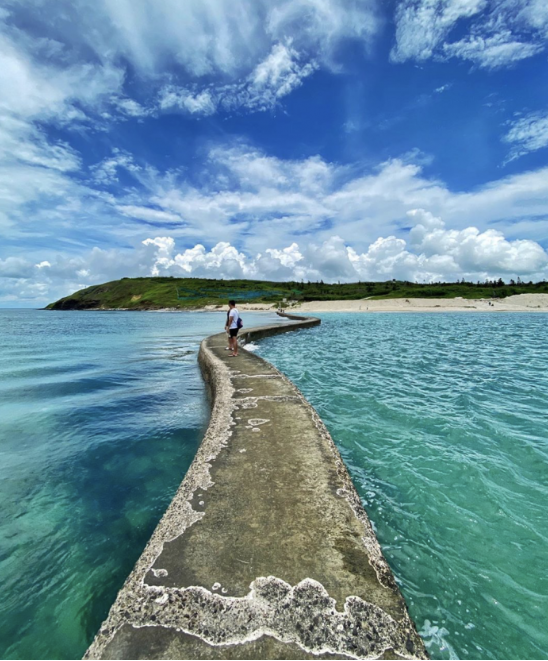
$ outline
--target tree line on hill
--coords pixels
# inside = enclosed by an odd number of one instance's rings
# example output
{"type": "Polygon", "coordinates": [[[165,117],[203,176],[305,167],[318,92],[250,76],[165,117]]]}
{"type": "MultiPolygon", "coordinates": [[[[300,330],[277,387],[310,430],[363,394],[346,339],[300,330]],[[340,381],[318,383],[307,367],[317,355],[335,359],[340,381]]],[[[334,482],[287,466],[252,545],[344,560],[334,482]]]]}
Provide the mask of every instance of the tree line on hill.
{"type": "Polygon", "coordinates": [[[548,282],[524,282],[519,278],[505,282],[502,278],[475,282],[471,281],[415,283],[409,281],[393,280],[382,282],[326,283],[322,280],[276,282],[272,281],[207,279],[203,278],[179,278],[165,277],[129,278],[88,287],[47,306],[50,309],[121,309],[197,308],[206,305],[223,305],[231,298],[245,302],[281,303],[285,300],[299,302],[337,300],[351,300],[369,298],[502,298],[512,295],[526,293],[548,293],[548,282]]]}

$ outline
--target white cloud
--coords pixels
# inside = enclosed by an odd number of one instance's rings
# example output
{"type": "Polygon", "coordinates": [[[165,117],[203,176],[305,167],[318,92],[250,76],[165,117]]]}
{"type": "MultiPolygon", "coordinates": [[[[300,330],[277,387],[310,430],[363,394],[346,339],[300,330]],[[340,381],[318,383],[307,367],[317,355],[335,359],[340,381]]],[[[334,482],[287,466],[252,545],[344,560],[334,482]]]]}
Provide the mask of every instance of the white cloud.
{"type": "Polygon", "coordinates": [[[435,93],[440,94],[446,91],[452,87],[452,83],[448,83],[439,87],[434,90],[435,93]]]}
{"type": "Polygon", "coordinates": [[[192,115],[200,115],[207,116],[216,113],[219,101],[216,93],[209,90],[205,90],[193,92],[185,88],[181,88],[174,85],[167,85],[159,92],[159,106],[161,110],[169,110],[175,108],[180,109],[192,115]]]}
{"type": "Polygon", "coordinates": [[[245,255],[226,242],[220,242],[208,252],[203,245],[198,244],[194,247],[174,256],[167,267],[171,271],[179,272],[185,275],[195,275],[205,277],[218,277],[213,274],[221,273],[223,278],[232,278],[249,277],[253,270],[245,255]]]}
{"type": "Polygon", "coordinates": [[[517,40],[510,31],[504,31],[497,34],[489,36],[473,35],[454,43],[444,44],[443,51],[448,57],[456,57],[466,60],[470,60],[482,68],[493,69],[504,67],[537,54],[544,50],[544,45],[537,43],[529,43],[517,40]]]}
{"type": "Polygon", "coordinates": [[[126,61],[143,77],[153,80],[167,73],[176,78],[182,71],[187,80],[197,80],[208,76],[226,82],[244,78],[261,62],[266,60],[276,44],[294,42],[297,52],[318,57],[328,66],[335,62],[337,49],[344,40],[357,40],[367,48],[380,28],[376,0],[364,0],[358,3],[351,0],[233,0],[229,3],[224,0],[184,0],[156,0],[153,4],[147,0],[101,0],[91,4],[85,0],[30,0],[23,6],[17,2],[9,1],[12,23],[28,26],[27,15],[30,11],[36,19],[31,30],[33,43],[47,44],[51,54],[97,61],[105,65],[126,61]]]}
{"type": "Polygon", "coordinates": [[[115,208],[126,216],[151,222],[176,223],[180,223],[182,219],[179,215],[152,208],[129,205],[119,205],[115,208]]]}
{"type": "Polygon", "coordinates": [[[519,3],[518,4],[519,9],[518,18],[528,25],[537,30],[546,37],[548,37],[548,5],[545,0],[528,0],[527,2],[519,3]]]}
{"type": "Polygon", "coordinates": [[[133,99],[125,97],[111,97],[110,102],[120,110],[125,116],[136,118],[148,116],[152,114],[152,110],[143,106],[133,99]]]}
{"type": "Polygon", "coordinates": [[[118,176],[119,170],[125,170],[131,173],[135,174],[140,170],[139,166],[135,163],[132,155],[115,147],[112,152],[112,156],[91,167],[91,171],[94,181],[100,184],[107,185],[113,184],[119,180],[118,176]]]}
{"type": "Polygon", "coordinates": [[[59,172],[66,172],[77,170],[80,166],[80,157],[70,146],[63,142],[48,142],[44,132],[31,123],[13,116],[0,114],[0,164],[12,166],[16,163],[28,167],[37,167],[50,169],[59,172]]]}
{"type": "Polygon", "coordinates": [[[79,37],[85,39],[90,47],[102,58],[108,57],[112,54],[124,56],[143,75],[153,76],[175,65],[182,67],[192,76],[197,77],[214,74],[235,75],[252,59],[256,58],[264,46],[264,33],[263,26],[266,3],[234,0],[229,3],[216,1],[187,0],[183,3],[176,0],[161,0],[151,3],[146,0],[102,0],[91,5],[85,1],[77,4],[81,18],[76,27],[81,33],[79,37]]]}
{"type": "Polygon", "coordinates": [[[508,160],[513,160],[529,152],[544,148],[548,146],[548,112],[539,112],[535,113],[531,113],[515,121],[508,132],[504,137],[503,140],[513,146],[508,160]]]}
{"type": "Polygon", "coordinates": [[[25,290],[27,297],[33,286],[36,298],[67,294],[77,288],[123,276],[170,275],[179,277],[248,278],[277,280],[376,281],[395,278],[413,281],[453,281],[462,277],[474,281],[502,277],[507,280],[518,276],[537,279],[548,276],[548,255],[538,243],[528,240],[507,240],[501,232],[490,229],[483,232],[472,226],[459,230],[448,229],[441,219],[422,209],[413,209],[408,214],[412,227],[407,240],[393,236],[379,237],[361,252],[340,237],[333,235],[323,241],[295,242],[283,248],[268,248],[256,254],[238,249],[226,241],[217,242],[209,251],[202,243],[177,253],[175,238],[166,236],[145,239],[136,249],[129,251],[95,249],[77,258],[59,258],[33,266],[28,260],[16,258],[0,261],[0,273],[13,284],[4,286],[4,299],[13,291],[25,290]]]}
{"type": "MultiPolygon", "coordinates": [[[[86,251],[87,235],[67,234],[73,243],[51,245],[27,255],[28,262],[5,265],[13,277],[4,280],[4,297],[20,291],[46,302],[79,287],[126,276],[140,276],[163,273],[280,279],[338,280],[404,278],[412,280],[492,277],[531,274],[531,279],[546,277],[545,254],[537,243],[548,237],[548,168],[507,177],[465,193],[454,193],[442,182],[425,176],[419,164],[394,158],[366,172],[325,161],[318,156],[301,160],[282,160],[240,143],[212,147],[192,186],[179,171],[162,173],[136,163],[132,155],[118,150],[94,169],[97,180],[107,185],[124,172],[115,194],[76,188],[54,156],[52,168],[30,167],[23,189],[37,185],[36,195],[41,205],[45,189],[55,185],[56,197],[47,208],[25,214],[25,202],[8,182],[0,192],[0,211],[3,207],[11,219],[20,219],[9,236],[25,227],[36,234],[47,224],[49,238],[53,227],[60,227],[60,237],[73,218],[83,219],[85,232],[100,232],[97,236],[118,244],[137,248],[86,251]],[[146,241],[151,223],[159,228],[159,238],[146,241]],[[29,284],[40,284],[42,289],[31,290],[29,284]],[[407,215],[413,209],[429,210],[424,212],[407,215]]],[[[17,186],[22,186],[22,170],[18,170],[17,186]]]]}
{"type": "MultiPolygon", "coordinates": [[[[49,136],[48,128],[89,122],[88,113],[99,113],[113,94],[117,94],[124,80],[124,71],[111,63],[73,62],[64,45],[54,39],[41,36],[32,37],[24,31],[1,20],[9,18],[4,14],[0,19],[0,229],[10,232],[10,238],[15,239],[25,234],[38,236],[46,232],[55,233],[57,223],[66,223],[66,214],[76,211],[88,196],[93,197],[94,191],[86,190],[76,177],[82,166],[80,154],[66,142],[49,136]]],[[[90,204],[88,208],[90,212],[96,205],[90,204]]]]}
{"type": "Polygon", "coordinates": [[[274,108],[282,98],[301,85],[304,79],[313,73],[318,66],[316,62],[301,62],[301,57],[290,45],[275,44],[266,58],[241,82],[192,90],[171,85],[164,86],[159,95],[159,106],[161,110],[180,109],[192,115],[212,115],[220,109],[227,111],[243,108],[254,111],[262,111],[274,108]]]}
{"type": "Polygon", "coordinates": [[[30,214],[28,210],[36,206],[41,211],[62,205],[66,206],[75,195],[79,194],[79,186],[71,179],[71,174],[80,168],[80,157],[70,146],[63,142],[48,141],[43,131],[24,119],[20,119],[12,115],[0,113],[0,228],[6,231],[10,230],[13,236],[39,219],[40,212],[35,209],[30,214]]]}
{"type": "Polygon", "coordinates": [[[297,243],[292,243],[291,245],[281,250],[275,249],[266,249],[266,254],[270,256],[273,260],[277,260],[283,266],[292,269],[304,258],[300,251],[297,243]]]}
{"type": "Polygon", "coordinates": [[[172,262],[171,255],[175,247],[175,242],[173,238],[169,237],[157,237],[153,239],[149,238],[142,242],[144,246],[152,248],[152,253],[154,257],[154,264],[152,265],[150,274],[157,277],[163,270],[168,269],[172,262]]]}
{"type": "Polygon", "coordinates": [[[548,13],[542,0],[502,0],[496,3],[485,0],[403,0],[396,12],[396,42],[391,53],[392,62],[403,62],[410,59],[421,61],[433,58],[442,60],[454,57],[471,61],[479,67],[493,69],[511,65],[540,53],[545,47],[544,39],[548,30],[548,13]],[[451,33],[458,27],[465,31],[465,36],[455,41],[450,41],[451,33]]]}
{"type": "Polygon", "coordinates": [[[256,111],[270,108],[297,87],[320,65],[334,70],[338,68],[337,53],[341,44],[353,39],[369,49],[381,25],[377,11],[378,0],[243,0],[184,0],[130,0],[100,0],[93,4],[85,0],[30,0],[25,3],[7,0],[10,7],[9,24],[0,29],[0,106],[4,97],[12,110],[15,106],[34,116],[41,114],[57,121],[95,121],[86,116],[86,107],[96,109],[100,99],[104,107],[99,117],[107,121],[148,116],[155,110],[150,106],[144,106],[124,93],[126,67],[130,68],[149,89],[158,91],[159,110],[179,108],[190,114],[207,116],[219,109],[247,108],[256,111]],[[19,95],[3,95],[1,91],[18,89],[19,95]]]}
{"type": "Polygon", "coordinates": [[[362,43],[367,50],[381,27],[377,3],[370,0],[359,2],[352,0],[292,0],[271,3],[266,21],[268,33],[276,40],[281,41],[291,38],[297,50],[307,52],[314,52],[321,62],[333,69],[338,69],[336,50],[344,40],[352,39],[362,43]]]}
{"type": "Polygon", "coordinates": [[[32,265],[27,259],[16,257],[9,257],[4,260],[0,259],[0,277],[5,278],[28,278],[32,276],[32,265]]]}
{"type": "MultiPolygon", "coordinates": [[[[394,158],[367,172],[327,162],[317,156],[301,160],[286,160],[269,156],[256,149],[237,143],[212,148],[195,179],[199,184],[191,185],[184,175],[176,172],[161,173],[138,167],[129,154],[116,154],[106,162],[108,172],[104,178],[116,176],[116,168],[123,167],[141,184],[140,190],[130,185],[116,196],[103,200],[118,214],[163,226],[177,237],[201,243],[206,235],[211,243],[227,241],[252,251],[263,252],[267,248],[279,248],[302,241],[303,236],[322,241],[336,234],[360,250],[376,240],[381,232],[403,236],[409,209],[424,208],[443,217],[451,227],[461,228],[472,222],[482,231],[493,227],[515,238],[545,239],[548,233],[548,168],[507,177],[487,184],[469,193],[451,192],[444,183],[424,176],[421,164],[394,158]]],[[[118,225],[117,236],[130,240],[137,239],[144,229],[137,222],[118,225]]],[[[103,165],[97,169],[103,178],[103,165]]]]}
{"type": "Polygon", "coordinates": [[[409,244],[393,236],[378,238],[361,254],[336,235],[321,243],[294,244],[282,249],[269,249],[250,258],[225,242],[218,244],[209,252],[201,245],[172,257],[164,266],[170,274],[176,275],[181,267],[189,275],[211,275],[227,277],[253,277],[278,279],[345,280],[381,280],[395,278],[414,280],[452,280],[464,276],[474,279],[504,275],[508,277],[545,274],[548,263],[548,254],[534,241],[507,241],[500,232],[493,230],[482,232],[472,226],[461,230],[448,230],[441,220],[422,210],[414,210],[408,215],[415,224],[411,232],[409,244]]]}
{"type": "Polygon", "coordinates": [[[275,107],[279,100],[301,85],[303,80],[310,75],[318,66],[314,60],[307,62],[302,62],[298,52],[289,45],[279,43],[274,45],[268,56],[255,67],[244,85],[239,89],[229,90],[228,98],[222,103],[227,106],[240,105],[253,109],[263,110],[275,107]]]}
{"type": "Polygon", "coordinates": [[[336,48],[344,39],[355,39],[369,44],[379,27],[375,1],[367,0],[358,3],[348,0],[232,0],[229,4],[223,0],[184,0],[157,0],[153,3],[143,0],[103,0],[92,5],[82,1],[78,3],[56,0],[51,9],[59,25],[63,23],[63,15],[78,14],[79,20],[73,26],[65,19],[64,30],[75,29],[102,60],[120,54],[144,75],[155,75],[175,66],[181,67],[193,78],[211,75],[238,78],[250,71],[268,54],[273,44],[293,39],[299,51],[318,53],[326,62],[333,59],[336,48]]]}
{"type": "MultiPolygon", "coordinates": [[[[367,46],[379,27],[374,11],[376,0],[366,0],[359,5],[333,0],[287,2],[283,0],[181,1],[177,0],[101,0],[91,4],[85,0],[30,0],[25,3],[7,0],[8,9],[0,12],[0,228],[18,234],[31,232],[33,224],[54,233],[56,225],[66,223],[67,211],[82,220],[82,215],[102,212],[108,198],[97,193],[92,186],[119,186],[121,170],[137,177],[140,185],[151,174],[135,164],[126,152],[118,150],[91,170],[92,180],[85,186],[79,176],[83,164],[79,154],[65,142],[47,137],[50,126],[82,130],[106,129],[115,120],[140,120],[174,108],[196,117],[234,110],[260,111],[274,108],[316,70],[320,58],[325,66],[332,66],[337,45],[348,39],[359,39],[367,46]],[[140,103],[126,92],[140,85],[150,96],[150,103],[140,103]],[[126,85],[128,69],[136,73],[131,86],[126,85]]],[[[127,199],[114,208],[122,215],[152,222],[178,222],[178,210],[155,208],[155,202],[127,199]]],[[[171,193],[173,204],[177,206],[176,194],[171,193]]],[[[196,223],[188,232],[197,234],[196,223]]],[[[93,227],[102,223],[94,218],[93,227]]]]}
{"type": "Polygon", "coordinates": [[[124,71],[111,64],[69,63],[39,57],[40,53],[34,53],[32,41],[25,34],[13,29],[9,30],[0,24],[0,113],[7,113],[23,118],[33,118],[58,122],[69,121],[82,114],[75,103],[94,108],[120,89],[124,78],[124,71]]]}
{"type": "Polygon", "coordinates": [[[402,62],[408,59],[425,60],[431,58],[437,47],[446,37],[459,19],[469,18],[484,10],[487,5],[487,0],[402,0],[396,11],[396,43],[390,56],[393,62],[402,62]]]}
{"type": "Polygon", "coordinates": [[[500,231],[489,229],[482,231],[472,226],[449,230],[441,219],[422,209],[412,209],[407,215],[412,227],[406,239],[390,236],[381,236],[361,250],[335,234],[322,241],[309,240],[279,248],[267,248],[257,253],[241,250],[225,241],[218,242],[210,249],[199,243],[178,253],[175,238],[168,236],[148,238],[133,250],[102,250],[97,248],[77,257],[59,257],[34,265],[25,259],[11,258],[0,262],[0,275],[4,276],[0,290],[0,301],[9,299],[17,293],[24,298],[44,302],[70,293],[79,288],[125,276],[170,275],[178,277],[249,278],[276,280],[375,281],[395,278],[413,281],[452,281],[464,277],[472,281],[502,277],[507,280],[518,276],[535,280],[548,277],[548,255],[538,243],[530,240],[507,240],[500,231]]]}
{"type": "Polygon", "coordinates": [[[537,242],[526,240],[507,241],[501,232],[491,229],[481,232],[476,227],[468,227],[462,230],[448,230],[440,219],[421,209],[410,211],[408,215],[416,222],[410,233],[410,245],[413,250],[428,259],[435,257],[450,257],[459,272],[470,273],[504,273],[519,274],[538,273],[547,266],[548,255],[537,242]]]}

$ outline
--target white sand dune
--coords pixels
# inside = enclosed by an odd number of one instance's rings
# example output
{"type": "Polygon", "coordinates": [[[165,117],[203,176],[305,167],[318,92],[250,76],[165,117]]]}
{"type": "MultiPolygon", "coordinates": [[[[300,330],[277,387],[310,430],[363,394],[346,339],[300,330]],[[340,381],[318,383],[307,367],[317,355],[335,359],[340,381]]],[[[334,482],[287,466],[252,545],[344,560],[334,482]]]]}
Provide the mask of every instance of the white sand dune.
{"type": "Polygon", "coordinates": [[[450,299],[402,298],[383,300],[376,300],[366,299],[347,301],[313,301],[294,306],[291,310],[302,312],[445,312],[548,312],[548,294],[522,294],[500,299],[472,299],[456,298],[450,299]]]}
{"type": "MultiPolygon", "coordinates": [[[[521,294],[501,299],[470,299],[458,298],[448,299],[426,298],[402,298],[379,300],[364,299],[354,300],[314,301],[290,306],[284,309],[289,312],[437,312],[502,312],[548,312],[548,294],[521,294]]],[[[256,303],[240,303],[237,308],[241,311],[271,311],[277,309],[278,304],[256,303]]],[[[208,311],[218,311],[227,310],[227,306],[206,305],[204,309],[208,311]]]]}

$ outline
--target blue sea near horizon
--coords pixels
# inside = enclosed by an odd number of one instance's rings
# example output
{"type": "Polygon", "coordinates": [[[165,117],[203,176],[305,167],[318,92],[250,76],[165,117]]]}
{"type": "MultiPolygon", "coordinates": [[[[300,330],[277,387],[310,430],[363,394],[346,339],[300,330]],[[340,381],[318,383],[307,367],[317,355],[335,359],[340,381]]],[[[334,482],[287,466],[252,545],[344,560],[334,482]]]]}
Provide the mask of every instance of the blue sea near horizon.
{"type": "Polygon", "coordinates": [[[322,326],[260,341],[258,352],[292,379],[322,417],[343,457],[431,657],[437,659],[548,659],[548,337],[548,314],[404,313],[363,315],[322,313],[322,326]]]}
{"type": "MultiPolygon", "coordinates": [[[[27,659],[75,659],[83,655],[193,460],[209,418],[209,406],[196,359],[202,337],[223,330],[224,313],[64,312],[32,310],[0,310],[0,582],[3,588],[0,621],[0,658],[27,659]]],[[[245,327],[277,321],[276,315],[244,313],[245,327]]]]}

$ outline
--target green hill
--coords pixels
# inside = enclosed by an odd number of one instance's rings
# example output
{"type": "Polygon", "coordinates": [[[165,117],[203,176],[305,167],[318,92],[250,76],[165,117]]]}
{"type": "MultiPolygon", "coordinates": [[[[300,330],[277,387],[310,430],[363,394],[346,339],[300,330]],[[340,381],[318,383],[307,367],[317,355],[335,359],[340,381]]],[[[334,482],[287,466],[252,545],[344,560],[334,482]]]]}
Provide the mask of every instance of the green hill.
{"type": "Polygon", "coordinates": [[[327,284],[320,282],[276,282],[249,280],[220,280],[193,278],[148,277],[144,278],[127,278],[89,287],[48,305],[47,309],[63,310],[80,309],[115,309],[150,310],[167,308],[184,309],[196,309],[208,304],[224,306],[231,297],[239,302],[273,303],[280,302],[284,299],[302,301],[335,300],[371,298],[453,298],[459,296],[465,298],[499,298],[522,293],[548,293],[548,282],[526,283],[512,281],[508,284],[501,280],[481,283],[466,282],[421,284],[400,281],[327,284]]]}

